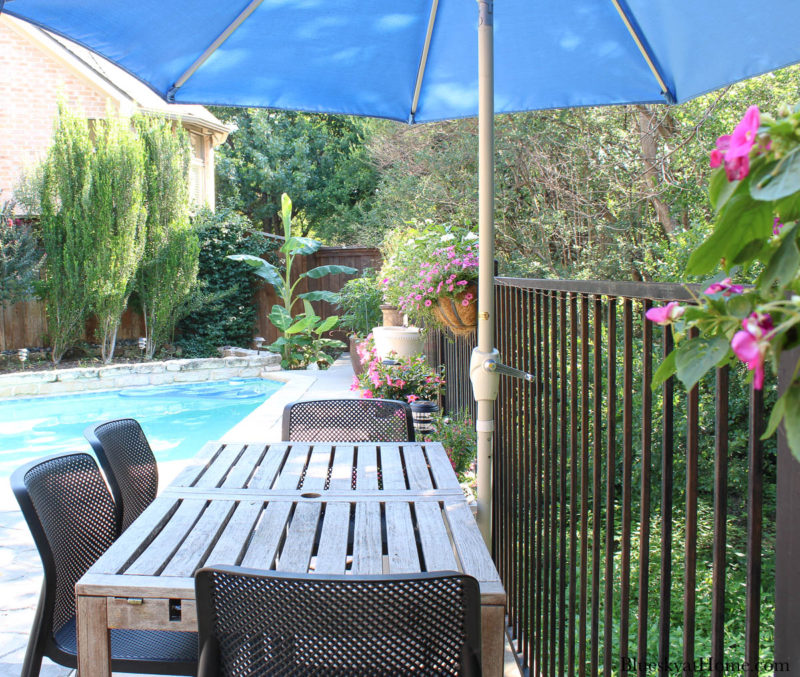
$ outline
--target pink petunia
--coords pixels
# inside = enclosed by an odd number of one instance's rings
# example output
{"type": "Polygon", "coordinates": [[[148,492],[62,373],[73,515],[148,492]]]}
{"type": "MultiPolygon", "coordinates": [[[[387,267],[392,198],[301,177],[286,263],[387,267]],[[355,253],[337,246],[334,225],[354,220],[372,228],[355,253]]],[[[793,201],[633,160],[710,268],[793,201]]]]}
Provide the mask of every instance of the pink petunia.
{"type": "Polygon", "coordinates": [[[456,283],[456,284],[461,286],[469,284],[467,280],[461,280],[456,283]]]}
{"type": "Polygon", "coordinates": [[[363,391],[363,398],[373,398],[374,396],[372,391],[368,389],[363,391]]]}
{"type": "Polygon", "coordinates": [[[743,292],[743,286],[741,285],[732,284],[731,278],[726,278],[720,282],[713,283],[705,290],[704,294],[711,295],[721,292],[727,297],[733,294],[739,294],[743,292]]]}
{"type": "Polygon", "coordinates": [[[454,286],[453,284],[449,284],[447,287],[447,290],[451,292],[454,290],[454,286]]]}
{"type": "Polygon", "coordinates": [[[432,305],[432,301],[431,299],[427,299],[424,304],[426,307],[430,307],[432,305]]]}
{"type": "Polygon", "coordinates": [[[657,307],[649,309],[646,313],[647,319],[663,326],[671,324],[682,316],[686,309],[678,303],[673,301],[662,307],[657,307]]]}
{"type": "Polygon", "coordinates": [[[468,300],[468,301],[473,299],[474,297],[475,296],[471,293],[467,293],[465,296],[465,299],[468,300]]]}
{"type": "Polygon", "coordinates": [[[469,300],[465,299],[461,302],[462,307],[463,306],[468,306],[469,304],[469,300]]]}

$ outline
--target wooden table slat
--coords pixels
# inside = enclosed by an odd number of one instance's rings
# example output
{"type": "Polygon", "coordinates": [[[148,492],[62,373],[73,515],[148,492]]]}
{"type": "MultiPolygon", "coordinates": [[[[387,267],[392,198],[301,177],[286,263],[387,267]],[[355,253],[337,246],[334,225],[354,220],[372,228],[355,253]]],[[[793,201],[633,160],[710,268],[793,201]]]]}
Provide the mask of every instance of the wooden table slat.
{"type": "MultiPolygon", "coordinates": [[[[370,500],[384,501],[389,500],[430,500],[434,501],[464,499],[464,491],[459,487],[455,489],[440,490],[436,489],[416,490],[376,490],[354,491],[349,489],[343,490],[326,490],[319,492],[306,492],[301,489],[287,490],[217,489],[213,491],[213,498],[225,500],[243,500],[259,498],[266,500],[285,500],[303,502],[316,502],[370,500]],[[304,496],[305,493],[319,493],[320,496],[304,496]]],[[[209,497],[209,490],[195,487],[167,488],[161,495],[176,498],[209,497]]]]}
{"type": "Polygon", "coordinates": [[[403,490],[407,488],[403,472],[403,467],[400,455],[400,446],[381,443],[380,449],[382,485],[384,490],[400,489],[403,490]]]}
{"type": "Polygon", "coordinates": [[[437,488],[442,489],[459,487],[458,481],[453,470],[453,467],[443,447],[440,443],[425,443],[425,450],[435,482],[437,488]]]}
{"type": "Polygon", "coordinates": [[[242,561],[241,566],[263,569],[271,569],[279,546],[284,534],[286,521],[289,515],[292,505],[288,502],[271,502],[264,510],[242,561]]]}
{"type": "Polygon", "coordinates": [[[217,441],[211,441],[206,443],[197,455],[192,458],[189,462],[170,484],[170,487],[188,487],[193,485],[199,475],[204,471],[207,466],[213,459],[216,454],[222,447],[224,443],[217,441]]]}
{"type": "Polygon", "coordinates": [[[415,509],[423,555],[425,570],[429,572],[448,570],[458,570],[458,563],[445,525],[441,507],[438,502],[416,502],[415,509]]]}
{"type": "Polygon", "coordinates": [[[290,448],[289,453],[284,466],[274,485],[274,489],[297,489],[308,459],[310,449],[310,445],[293,443],[290,448]]]}
{"type": "Polygon", "coordinates": [[[316,573],[333,574],[344,574],[345,572],[351,510],[350,505],[343,503],[335,503],[326,505],[315,569],[316,573]]]}
{"type": "Polygon", "coordinates": [[[148,575],[158,573],[184,540],[206,505],[206,500],[200,499],[185,499],[178,508],[167,523],[145,550],[131,565],[124,573],[129,574],[141,574],[148,575]]]}
{"type": "Polygon", "coordinates": [[[284,444],[271,444],[253,476],[248,486],[249,489],[269,490],[273,485],[286,456],[288,449],[288,445],[284,444]]]}
{"type": "Polygon", "coordinates": [[[233,465],[239,458],[244,448],[244,445],[238,444],[226,444],[219,454],[213,459],[204,472],[195,482],[195,486],[203,488],[215,488],[220,486],[233,465]]]}
{"type": "Polygon", "coordinates": [[[419,573],[420,565],[413,525],[411,518],[410,507],[407,502],[386,502],[385,509],[389,573],[419,573]]]}
{"type": "Polygon", "coordinates": [[[264,505],[263,501],[258,501],[243,501],[239,503],[230,519],[214,545],[213,549],[206,560],[208,566],[218,564],[237,565],[248,538],[251,533],[264,505]]]}
{"type": "Polygon", "coordinates": [[[179,504],[179,499],[163,496],[158,498],[145,509],[139,519],[135,520],[123,534],[113,543],[113,547],[106,551],[92,566],[87,573],[108,574],[117,574],[132,561],[136,559],[150,542],[151,533],[158,533],[171,517],[179,504]]]}
{"type": "Polygon", "coordinates": [[[354,446],[350,446],[337,444],[334,455],[334,459],[331,471],[331,478],[329,486],[329,490],[348,490],[352,488],[353,472],[354,446]]]}
{"type": "Polygon", "coordinates": [[[283,572],[307,573],[309,566],[322,504],[302,503],[297,505],[288,528],[285,542],[278,561],[276,569],[283,572]]]}
{"type": "Polygon", "coordinates": [[[428,469],[427,462],[421,448],[415,445],[404,445],[403,450],[409,486],[410,490],[419,490],[432,489],[433,486],[430,473],[428,469]]]}
{"type": "Polygon", "coordinates": [[[302,489],[304,493],[309,492],[320,492],[324,489],[327,479],[331,460],[332,448],[330,445],[314,445],[305,475],[303,481],[302,489]]]}
{"type": "Polygon", "coordinates": [[[212,501],[207,507],[187,537],[172,557],[162,572],[163,576],[191,576],[204,562],[207,554],[211,551],[221,528],[237,504],[231,501],[212,501]]]}
{"type": "Polygon", "coordinates": [[[353,562],[352,569],[354,574],[383,574],[381,522],[380,507],[378,503],[358,503],[356,507],[353,549],[353,562]]]}
{"type": "Polygon", "coordinates": [[[378,475],[377,450],[375,446],[359,446],[357,452],[357,472],[356,485],[358,492],[363,491],[378,490],[378,475]]]}
{"type": "Polygon", "coordinates": [[[266,449],[266,445],[262,444],[251,444],[246,446],[245,450],[234,466],[233,466],[221,486],[227,488],[242,488],[246,486],[249,479],[258,465],[266,449]]]}
{"type": "Polygon", "coordinates": [[[480,581],[499,581],[499,575],[479,532],[476,526],[475,518],[465,501],[458,501],[445,503],[445,513],[461,564],[461,570],[473,576],[480,581]]]}

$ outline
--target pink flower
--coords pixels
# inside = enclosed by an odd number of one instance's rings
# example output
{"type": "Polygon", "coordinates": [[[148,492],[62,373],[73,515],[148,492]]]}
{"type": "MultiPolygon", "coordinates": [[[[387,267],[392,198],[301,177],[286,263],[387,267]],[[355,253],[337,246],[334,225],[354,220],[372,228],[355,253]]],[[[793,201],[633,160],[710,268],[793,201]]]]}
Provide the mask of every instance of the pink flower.
{"type": "Polygon", "coordinates": [[[764,365],[765,357],[770,345],[771,333],[774,328],[770,314],[754,312],[742,321],[743,329],[737,332],[732,339],[731,346],[736,357],[746,364],[748,370],[754,371],[753,387],[757,390],[762,390],[764,378],[764,365]]]}
{"type": "Polygon", "coordinates": [[[418,293],[415,297],[416,300],[421,300],[422,298],[423,297],[419,294],[418,293]]]}
{"type": "Polygon", "coordinates": [[[760,114],[757,106],[750,106],[747,111],[731,135],[723,135],[717,138],[716,147],[710,154],[710,167],[715,168],[724,162],[726,175],[729,181],[741,180],[746,177],[749,172],[749,154],[755,143],[760,121],[760,114]]]}
{"type": "Polygon", "coordinates": [[[456,284],[461,286],[469,284],[467,280],[461,280],[456,283],[456,284]]]}
{"type": "Polygon", "coordinates": [[[428,307],[432,305],[432,301],[431,299],[427,299],[425,302],[424,306],[428,307]]]}
{"type": "Polygon", "coordinates": [[[733,159],[747,156],[755,143],[760,121],[760,116],[758,107],[754,105],[748,108],[743,118],[736,127],[730,137],[729,147],[725,155],[726,163],[733,159]]]}
{"type": "Polygon", "coordinates": [[[704,294],[711,295],[721,292],[723,292],[723,296],[729,297],[732,294],[739,294],[743,292],[743,288],[742,285],[736,285],[732,284],[731,278],[726,278],[720,282],[713,283],[705,290],[704,294]]]}
{"type": "Polygon", "coordinates": [[[673,301],[662,307],[657,307],[649,309],[646,313],[647,319],[661,325],[667,325],[671,324],[678,319],[684,314],[685,310],[679,303],[673,301]]]}
{"type": "Polygon", "coordinates": [[[373,398],[373,392],[370,390],[368,389],[363,391],[363,398],[373,398]]]}
{"type": "Polygon", "coordinates": [[[469,304],[469,300],[465,299],[461,302],[462,307],[463,306],[468,306],[469,304]]]}
{"type": "Polygon", "coordinates": [[[415,395],[411,394],[412,395],[408,395],[407,398],[406,398],[409,403],[412,403],[419,399],[419,397],[415,395]]]}
{"type": "Polygon", "coordinates": [[[775,216],[777,217],[774,217],[773,228],[773,235],[777,236],[778,235],[779,235],[782,228],[783,228],[784,224],[779,221],[779,217],[775,216]]]}
{"type": "Polygon", "coordinates": [[[447,287],[447,290],[451,292],[454,290],[454,286],[453,284],[449,284],[447,287]]]}
{"type": "Polygon", "coordinates": [[[384,278],[381,283],[385,285],[388,284],[389,280],[388,278],[384,278]]]}
{"type": "Polygon", "coordinates": [[[472,293],[467,293],[465,296],[465,298],[467,301],[472,300],[473,296],[474,297],[472,293]]]}

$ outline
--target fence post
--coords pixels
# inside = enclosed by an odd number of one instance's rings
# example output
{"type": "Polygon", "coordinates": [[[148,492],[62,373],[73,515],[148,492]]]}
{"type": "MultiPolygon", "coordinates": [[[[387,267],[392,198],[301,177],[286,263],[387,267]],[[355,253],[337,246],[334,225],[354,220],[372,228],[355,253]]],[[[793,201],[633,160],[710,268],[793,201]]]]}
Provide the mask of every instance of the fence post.
{"type": "MultiPolygon", "coordinates": [[[[778,432],[777,472],[776,547],[775,596],[776,600],[775,621],[775,662],[788,664],[788,670],[794,672],[800,671],[800,463],[791,455],[782,424],[778,432]]],[[[782,355],[779,370],[779,393],[783,393],[790,383],[795,366],[800,358],[800,349],[796,349],[782,355]]]]}

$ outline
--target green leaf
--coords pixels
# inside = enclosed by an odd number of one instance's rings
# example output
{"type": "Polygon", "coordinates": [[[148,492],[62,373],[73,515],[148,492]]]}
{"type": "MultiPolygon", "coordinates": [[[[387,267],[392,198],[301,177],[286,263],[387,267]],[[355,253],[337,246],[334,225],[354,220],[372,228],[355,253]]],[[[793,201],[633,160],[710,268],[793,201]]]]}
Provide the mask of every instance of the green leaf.
{"type": "Polygon", "coordinates": [[[285,331],[287,335],[292,335],[300,333],[306,331],[309,327],[309,325],[314,325],[316,318],[312,317],[305,316],[301,316],[298,320],[287,329],[285,331]]]}
{"type": "Polygon", "coordinates": [[[690,256],[685,273],[691,275],[708,275],[723,259],[727,270],[734,264],[734,260],[744,247],[755,239],[767,238],[771,235],[773,222],[771,204],[753,201],[748,194],[738,193],[729,200],[725,208],[721,213],[714,231],[690,256]]]}
{"type": "Polygon", "coordinates": [[[272,306],[269,316],[269,319],[275,327],[284,332],[292,325],[292,318],[288,311],[282,306],[276,304],[272,306]]]}
{"type": "Polygon", "coordinates": [[[654,374],[652,380],[651,389],[655,390],[665,382],[669,378],[674,375],[676,368],[675,362],[676,360],[676,350],[673,350],[663,361],[654,374]]]}
{"type": "Polygon", "coordinates": [[[675,359],[676,373],[687,389],[691,389],[705,374],[728,356],[730,345],[727,336],[697,337],[683,343],[676,349],[677,354],[675,359]]]}
{"type": "Polygon", "coordinates": [[[782,399],[785,399],[785,406],[784,427],[786,434],[787,442],[793,456],[800,462],[800,382],[794,382],[786,392],[782,399]]]}
{"type": "Polygon", "coordinates": [[[786,397],[784,393],[784,396],[780,397],[775,403],[771,412],[767,427],[760,439],[765,440],[772,436],[778,427],[785,413],[786,405],[786,397]]]}
{"type": "Polygon", "coordinates": [[[280,249],[280,252],[291,255],[307,255],[312,254],[319,250],[322,246],[321,242],[312,238],[299,237],[289,237],[280,249]]]}
{"type": "Polygon", "coordinates": [[[753,260],[758,257],[759,254],[764,246],[764,240],[759,238],[760,239],[754,239],[747,243],[732,260],[732,264],[742,264],[753,260]]]}
{"type": "Polygon", "coordinates": [[[244,262],[253,268],[252,272],[261,277],[271,284],[280,291],[283,287],[284,282],[277,268],[260,257],[246,254],[236,254],[234,255],[228,255],[226,258],[237,261],[244,262]]]}
{"type": "Polygon", "coordinates": [[[797,192],[798,182],[800,182],[800,154],[796,150],[781,160],[769,163],[753,173],[750,184],[750,194],[755,200],[766,201],[772,201],[789,196],[797,192]]]}
{"type": "Polygon", "coordinates": [[[284,234],[287,241],[291,238],[291,223],[292,203],[287,193],[283,193],[281,197],[281,215],[284,228],[284,234]]]}
{"type": "Polygon", "coordinates": [[[326,318],[321,324],[315,331],[319,334],[324,333],[334,328],[337,324],[339,319],[338,316],[333,315],[326,318]]]}
{"type": "Polygon", "coordinates": [[[330,291],[315,291],[303,293],[298,295],[299,298],[311,301],[326,301],[330,303],[337,303],[340,297],[338,293],[330,291]]]}
{"type": "Polygon", "coordinates": [[[304,308],[306,316],[313,317],[316,319],[319,319],[311,304],[307,299],[303,299],[302,301],[304,308]]]}
{"type": "Polygon", "coordinates": [[[317,279],[332,274],[354,274],[359,273],[357,269],[348,266],[338,265],[327,265],[314,268],[301,275],[301,277],[307,276],[313,279],[317,279]]]}
{"type": "Polygon", "coordinates": [[[709,197],[713,208],[718,212],[730,198],[742,182],[738,181],[729,181],[723,169],[719,168],[712,173],[709,183],[709,197]]]}
{"type": "Polygon", "coordinates": [[[787,228],[781,243],[779,247],[767,262],[764,270],[760,276],[757,283],[760,289],[766,292],[776,283],[781,287],[785,287],[794,279],[800,265],[800,256],[795,237],[796,224],[787,228]]]}

